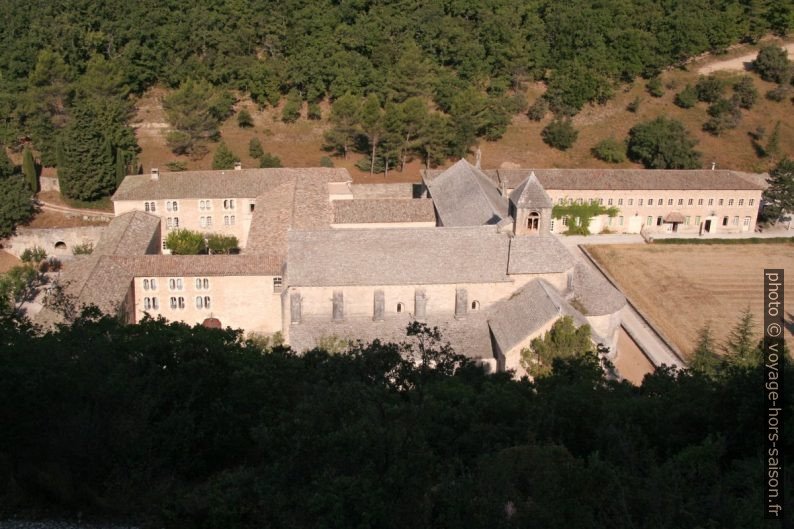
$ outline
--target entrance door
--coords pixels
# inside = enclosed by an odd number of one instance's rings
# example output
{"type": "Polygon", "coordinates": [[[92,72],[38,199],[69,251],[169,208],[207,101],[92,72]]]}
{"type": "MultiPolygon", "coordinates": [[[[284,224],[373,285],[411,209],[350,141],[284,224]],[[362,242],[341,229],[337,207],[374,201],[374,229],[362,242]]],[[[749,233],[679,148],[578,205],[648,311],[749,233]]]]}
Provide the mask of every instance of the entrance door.
{"type": "Polygon", "coordinates": [[[711,227],[711,220],[706,220],[704,226],[704,230],[706,233],[710,233],[711,227]]]}
{"type": "Polygon", "coordinates": [[[678,223],[673,223],[672,226],[672,230],[673,232],[677,232],[678,230],[678,223]]]}

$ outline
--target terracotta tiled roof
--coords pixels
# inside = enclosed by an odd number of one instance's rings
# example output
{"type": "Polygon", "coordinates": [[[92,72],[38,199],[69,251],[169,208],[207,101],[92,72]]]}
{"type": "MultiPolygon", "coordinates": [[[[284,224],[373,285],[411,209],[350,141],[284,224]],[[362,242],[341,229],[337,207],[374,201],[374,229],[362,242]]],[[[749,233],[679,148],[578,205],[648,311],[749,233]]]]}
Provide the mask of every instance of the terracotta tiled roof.
{"type": "Polygon", "coordinates": [[[167,172],[161,172],[157,180],[153,180],[150,174],[130,175],[125,178],[113,197],[113,201],[128,200],[146,200],[192,198],[254,198],[281,184],[301,177],[313,179],[321,187],[330,182],[346,182],[352,179],[345,168],[268,168],[260,169],[167,172]]]}
{"type": "Polygon", "coordinates": [[[407,198],[405,199],[369,199],[337,200],[332,202],[333,216],[333,223],[338,224],[373,223],[433,222],[435,221],[435,216],[432,199],[417,199],[407,198]]]}

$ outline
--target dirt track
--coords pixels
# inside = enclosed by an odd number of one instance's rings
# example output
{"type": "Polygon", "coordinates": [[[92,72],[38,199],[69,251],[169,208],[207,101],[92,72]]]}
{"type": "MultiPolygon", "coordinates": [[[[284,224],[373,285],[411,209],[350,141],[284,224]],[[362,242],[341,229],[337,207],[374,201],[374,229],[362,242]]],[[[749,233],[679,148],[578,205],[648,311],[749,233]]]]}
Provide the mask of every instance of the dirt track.
{"type": "MultiPolygon", "coordinates": [[[[698,73],[703,75],[718,71],[741,71],[748,70],[750,65],[755,59],[757,55],[758,51],[753,52],[729,59],[721,61],[711,62],[699,68],[698,73]]],[[[790,43],[783,46],[787,51],[790,57],[794,54],[794,43],[790,43]]]]}

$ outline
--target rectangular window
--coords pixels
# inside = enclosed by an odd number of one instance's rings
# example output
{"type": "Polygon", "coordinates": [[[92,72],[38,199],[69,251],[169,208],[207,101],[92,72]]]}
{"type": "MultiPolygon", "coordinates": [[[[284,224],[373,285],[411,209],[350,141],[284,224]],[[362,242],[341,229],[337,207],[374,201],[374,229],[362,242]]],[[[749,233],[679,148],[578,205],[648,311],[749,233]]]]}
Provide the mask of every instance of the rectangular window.
{"type": "Polygon", "coordinates": [[[170,296],[170,308],[172,309],[176,309],[177,307],[177,298],[172,296],[171,298],[170,296]]]}
{"type": "Polygon", "coordinates": [[[210,216],[209,215],[206,219],[206,223],[207,227],[212,227],[212,217],[210,216]]]}
{"type": "Polygon", "coordinates": [[[690,221],[691,217],[686,215],[684,224],[687,226],[691,225],[690,224],[690,221]]]}
{"type": "Polygon", "coordinates": [[[166,207],[167,211],[172,211],[172,203],[169,201],[166,202],[166,207]]]}
{"type": "MultiPolygon", "coordinates": [[[[609,206],[613,205],[613,199],[611,198],[609,199],[608,200],[608,204],[609,206]]],[[[602,202],[603,204],[603,200],[602,198],[602,202]]]]}
{"type": "Polygon", "coordinates": [[[150,211],[149,202],[145,202],[145,212],[149,212],[150,211]]]}
{"type": "Polygon", "coordinates": [[[703,199],[698,199],[698,206],[702,206],[703,204],[703,199]]]}
{"type": "Polygon", "coordinates": [[[197,296],[195,299],[197,309],[202,309],[203,307],[203,299],[201,296],[197,296]]]}
{"type": "Polygon", "coordinates": [[[748,205],[753,206],[754,204],[754,199],[750,199],[749,198],[748,205]]]}
{"type": "Polygon", "coordinates": [[[633,199],[628,199],[628,204],[629,206],[633,205],[633,199]]]}
{"type": "Polygon", "coordinates": [[[701,218],[700,216],[696,216],[695,219],[695,224],[699,226],[701,222],[701,218]]]}
{"type": "Polygon", "coordinates": [[[681,198],[679,199],[678,200],[678,205],[681,206],[683,205],[683,199],[681,198]]]}
{"type": "Polygon", "coordinates": [[[170,278],[169,281],[169,289],[172,290],[179,291],[183,290],[183,282],[182,278],[170,278]]]}
{"type": "Polygon", "coordinates": [[[747,227],[748,226],[750,226],[751,221],[751,217],[747,216],[749,217],[744,217],[743,221],[743,225],[747,227]]]}
{"type": "MultiPolygon", "coordinates": [[[[618,205],[621,206],[623,205],[623,200],[624,199],[620,198],[618,200],[618,205]]],[[[631,205],[631,200],[630,198],[629,205],[631,205]]]]}
{"type": "Polygon", "coordinates": [[[619,216],[618,219],[618,224],[619,226],[623,226],[624,221],[624,217],[623,216],[619,216]]]}
{"type": "Polygon", "coordinates": [[[230,217],[230,225],[234,226],[235,224],[235,217],[236,216],[232,215],[230,217]]]}
{"type": "Polygon", "coordinates": [[[708,205],[710,206],[714,205],[713,204],[714,199],[712,198],[711,197],[708,201],[708,205]]]}
{"type": "Polygon", "coordinates": [[[673,199],[671,198],[669,199],[668,200],[668,206],[672,206],[673,204],[673,199]]]}
{"type": "Polygon", "coordinates": [[[734,199],[729,199],[728,204],[729,206],[733,206],[734,204],[734,199]]]}
{"type": "Polygon", "coordinates": [[[567,227],[569,222],[568,217],[563,217],[562,220],[562,224],[567,227]]]}
{"type": "Polygon", "coordinates": [[[574,203],[574,199],[573,198],[569,198],[568,200],[568,204],[571,205],[574,203]]]}
{"type": "Polygon", "coordinates": [[[732,223],[734,226],[738,226],[739,222],[739,217],[734,215],[732,223]]]}
{"type": "Polygon", "coordinates": [[[179,228],[179,219],[178,217],[174,217],[173,220],[173,224],[174,228],[179,228]]]}
{"type": "Polygon", "coordinates": [[[657,218],[657,226],[661,226],[663,222],[663,218],[660,216],[658,217],[657,218]]]}
{"type": "Polygon", "coordinates": [[[166,219],[166,227],[167,229],[171,229],[172,227],[172,217],[171,219],[170,217],[166,219]]]}
{"type": "Polygon", "coordinates": [[[200,227],[204,228],[206,225],[206,220],[204,216],[200,217],[200,227]]]}
{"type": "Polygon", "coordinates": [[[638,202],[638,206],[642,206],[643,204],[643,199],[639,199],[638,202]]]}
{"type": "Polygon", "coordinates": [[[646,224],[649,226],[653,224],[653,217],[648,215],[646,224]]]}
{"type": "Polygon", "coordinates": [[[152,300],[152,307],[154,310],[158,310],[159,308],[159,301],[157,297],[153,297],[152,300]]]}
{"type": "Polygon", "coordinates": [[[607,225],[610,226],[612,226],[613,221],[613,217],[608,217],[607,221],[607,225]]]}
{"type": "Polygon", "coordinates": [[[553,232],[555,227],[555,219],[552,218],[550,222],[550,231],[553,232]]]}
{"type": "Polygon", "coordinates": [[[563,205],[564,203],[564,198],[559,198],[558,201],[558,205],[563,205]]]}
{"type": "Polygon", "coordinates": [[[583,203],[583,199],[582,198],[578,198],[580,199],[577,199],[576,203],[580,205],[584,204],[583,203]]]}
{"type": "Polygon", "coordinates": [[[727,226],[728,224],[729,218],[728,216],[724,216],[722,222],[722,226],[727,226]]]}
{"type": "Polygon", "coordinates": [[[688,199],[688,203],[686,203],[690,206],[694,205],[693,204],[693,199],[689,198],[691,199],[688,199]]]}
{"type": "Polygon", "coordinates": [[[255,203],[249,203],[250,211],[252,214],[255,210],[255,203]]]}
{"type": "Polygon", "coordinates": [[[273,292],[281,292],[282,288],[282,277],[277,276],[273,278],[273,292]]]}
{"type": "Polygon", "coordinates": [[[653,200],[654,199],[650,198],[648,200],[648,206],[652,206],[653,204],[653,200]]]}
{"type": "Polygon", "coordinates": [[[224,217],[224,225],[227,226],[229,225],[229,216],[227,215],[225,216],[224,217]]]}
{"type": "Polygon", "coordinates": [[[178,297],[178,306],[180,309],[184,309],[185,307],[185,301],[184,297],[180,297],[182,296],[178,297]]]}
{"type": "Polygon", "coordinates": [[[661,198],[659,198],[657,204],[658,205],[663,205],[663,199],[661,198]]]}
{"type": "MultiPolygon", "coordinates": [[[[604,199],[603,198],[599,198],[598,201],[599,205],[603,205],[604,201],[604,199]]],[[[610,203],[611,205],[611,200],[610,203]]]]}
{"type": "Polygon", "coordinates": [[[581,219],[580,217],[576,217],[575,220],[575,225],[580,227],[581,219]]]}
{"type": "Polygon", "coordinates": [[[724,200],[719,198],[718,203],[719,206],[723,206],[724,200]]]}
{"type": "Polygon", "coordinates": [[[739,206],[743,206],[744,200],[745,199],[739,199],[738,204],[739,206]]]}

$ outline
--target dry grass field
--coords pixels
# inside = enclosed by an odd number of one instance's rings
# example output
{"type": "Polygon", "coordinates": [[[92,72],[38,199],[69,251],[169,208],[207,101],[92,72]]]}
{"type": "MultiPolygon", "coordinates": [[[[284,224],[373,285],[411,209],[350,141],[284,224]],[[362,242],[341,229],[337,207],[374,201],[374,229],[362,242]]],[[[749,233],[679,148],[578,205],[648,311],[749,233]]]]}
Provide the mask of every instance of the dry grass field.
{"type": "Polygon", "coordinates": [[[651,321],[655,326],[685,354],[692,352],[699,329],[709,322],[718,341],[722,343],[738,320],[743,309],[749,306],[755,316],[760,339],[763,295],[763,268],[786,268],[785,295],[786,341],[790,348],[794,347],[794,244],[710,245],[641,245],[596,245],[587,247],[591,254],[612,276],[626,295],[651,321]]]}
{"type": "MultiPolygon", "coordinates": [[[[714,161],[722,168],[762,172],[768,169],[769,161],[758,159],[748,133],[763,125],[769,134],[777,120],[794,111],[792,101],[773,102],[762,96],[774,86],[752,76],[761,96],[752,111],[744,111],[740,126],[716,138],[700,129],[707,118],[705,102],[691,109],[681,109],[673,104],[673,98],[686,84],[696,82],[700,69],[719,64],[732,66],[728,59],[754,53],[759,46],[733,46],[728,53],[716,56],[706,54],[690,62],[685,69],[671,69],[660,76],[666,86],[664,96],[653,98],[645,91],[645,82],[641,79],[629,86],[619,86],[614,98],[604,105],[589,105],[572,120],[580,135],[574,147],[564,152],[549,147],[541,141],[540,132],[551,119],[551,114],[540,122],[533,122],[523,114],[515,115],[504,136],[498,142],[481,141],[484,167],[497,167],[506,162],[524,166],[547,167],[602,167],[611,166],[592,157],[590,150],[598,141],[612,136],[624,140],[629,129],[637,123],[663,115],[681,120],[699,142],[704,168],[714,161]],[[642,100],[636,114],[626,110],[627,104],[637,97],[642,100]]],[[[248,141],[255,135],[259,137],[266,151],[279,156],[285,166],[316,166],[327,153],[322,150],[322,136],[328,125],[326,120],[312,121],[305,119],[306,109],[304,105],[303,117],[293,124],[280,122],[281,108],[260,109],[248,99],[243,99],[235,105],[235,112],[246,106],[254,117],[254,128],[239,129],[234,114],[220,127],[223,139],[249,168],[256,163],[248,155],[248,141]]],[[[142,151],[140,158],[146,171],[152,166],[164,167],[167,162],[177,160],[185,162],[190,169],[210,168],[216,143],[209,144],[210,153],[196,161],[172,154],[165,144],[163,132],[169,128],[161,105],[165,89],[155,87],[137,102],[137,112],[133,120],[142,151]]],[[[359,171],[353,165],[362,155],[354,154],[347,160],[333,158],[336,166],[347,167],[357,182],[418,181],[421,164],[416,159],[402,172],[390,172],[388,178],[359,171]]],[[[794,152],[794,122],[782,120],[780,134],[781,153],[794,152]]],[[[526,85],[527,100],[532,103],[543,93],[544,87],[540,82],[526,85]]],[[[743,71],[717,71],[719,76],[729,81],[738,78],[743,71]]],[[[329,115],[328,103],[323,104],[323,116],[329,115]]],[[[630,161],[618,166],[635,167],[630,161]]]]}

